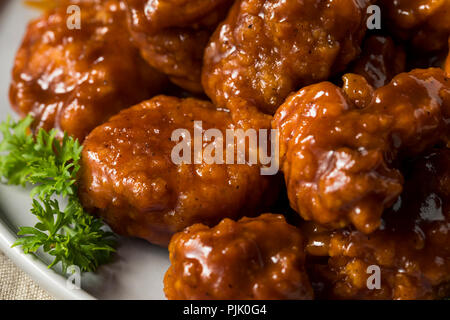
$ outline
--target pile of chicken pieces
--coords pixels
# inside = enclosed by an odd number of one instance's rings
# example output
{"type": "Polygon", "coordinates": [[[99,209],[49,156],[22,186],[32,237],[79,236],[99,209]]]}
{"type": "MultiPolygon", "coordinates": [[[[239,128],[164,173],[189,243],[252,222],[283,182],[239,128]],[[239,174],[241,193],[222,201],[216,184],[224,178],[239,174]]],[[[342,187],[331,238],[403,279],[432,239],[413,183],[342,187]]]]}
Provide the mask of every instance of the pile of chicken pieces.
{"type": "Polygon", "coordinates": [[[11,106],[22,116],[34,116],[33,130],[55,128],[83,142],[82,166],[78,180],[79,197],[86,211],[102,217],[117,234],[147,239],[150,243],[169,247],[171,265],[164,280],[167,299],[438,299],[450,296],[450,54],[450,0],[312,0],[294,1],[260,0],[64,0],[30,23],[16,56],[10,90],[11,106]],[[171,154],[177,142],[171,138],[176,129],[187,129],[194,137],[195,123],[201,121],[203,130],[277,130],[279,134],[279,174],[261,175],[262,163],[174,163],[171,154]],[[81,28],[69,28],[67,7],[73,5],[80,7],[81,28]],[[381,29],[370,28],[368,21],[376,15],[379,8],[381,29]],[[371,287],[368,280],[374,267],[379,273],[379,281],[371,287]]]}

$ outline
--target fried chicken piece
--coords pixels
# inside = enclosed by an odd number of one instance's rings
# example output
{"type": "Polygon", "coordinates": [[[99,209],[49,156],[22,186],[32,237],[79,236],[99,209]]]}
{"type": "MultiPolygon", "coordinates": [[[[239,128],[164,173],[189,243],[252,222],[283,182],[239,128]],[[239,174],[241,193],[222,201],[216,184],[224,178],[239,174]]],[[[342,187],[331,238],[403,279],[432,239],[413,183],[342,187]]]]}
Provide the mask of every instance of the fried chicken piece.
{"type": "Polygon", "coordinates": [[[366,31],[366,12],[371,0],[355,1],[320,1],[316,0],[294,1],[257,0],[243,0],[235,3],[226,19],[214,33],[206,50],[202,75],[202,82],[206,93],[216,105],[229,108],[233,112],[236,99],[242,99],[266,114],[273,114],[291,92],[305,85],[324,80],[341,71],[360,53],[360,43],[366,31]]]}
{"type": "Polygon", "coordinates": [[[213,226],[225,218],[237,219],[243,216],[255,215],[266,209],[278,196],[278,177],[261,175],[259,164],[237,164],[237,143],[226,141],[226,129],[238,129],[227,110],[216,110],[211,103],[191,98],[183,99],[164,96],[159,96],[123,111],[98,128],[89,135],[84,143],[79,181],[79,196],[84,207],[90,212],[97,213],[119,234],[143,238],[154,244],[166,246],[172,235],[195,223],[202,223],[213,226]],[[182,151],[174,148],[179,145],[179,137],[172,138],[178,129],[184,129],[189,132],[177,132],[187,139],[188,133],[192,139],[196,139],[194,127],[199,134],[206,134],[205,130],[214,129],[223,134],[223,142],[213,134],[207,143],[205,136],[199,143],[190,140],[191,153],[183,163],[175,161],[174,155],[188,154],[188,150],[182,151]],[[208,160],[205,155],[210,146],[214,146],[213,153],[217,155],[221,152],[224,164],[208,160]],[[194,145],[202,146],[203,159],[199,159],[194,145]],[[235,157],[230,165],[228,159],[230,144],[233,148],[230,154],[235,157]],[[200,127],[197,121],[202,122],[200,127]]]}
{"type": "Polygon", "coordinates": [[[450,136],[450,81],[441,69],[419,69],[396,76],[390,84],[374,91],[370,100],[368,96],[371,91],[363,77],[347,74],[346,79],[356,79],[356,81],[349,81],[345,91],[328,82],[321,83],[306,87],[289,97],[276,113],[272,124],[274,129],[280,129],[280,168],[284,173],[291,207],[305,219],[314,221],[335,228],[343,227],[351,223],[359,230],[365,233],[371,233],[380,226],[380,218],[384,210],[394,204],[402,190],[403,178],[401,173],[397,168],[398,162],[406,156],[416,155],[440,142],[447,143],[450,136]],[[361,92],[361,98],[355,93],[361,92]],[[365,86],[357,87],[364,82],[365,86]]]}
{"type": "Polygon", "coordinates": [[[209,38],[217,26],[225,17],[233,0],[125,0],[128,7],[128,14],[129,26],[133,39],[140,49],[143,56],[150,65],[169,76],[172,82],[187,90],[198,93],[204,91],[201,85],[200,76],[204,49],[208,42],[209,38]]]}
{"type": "Polygon", "coordinates": [[[213,229],[201,224],[196,224],[177,234],[173,237],[169,246],[171,265],[165,276],[164,282],[167,299],[258,299],[313,299],[313,292],[304,265],[304,239],[298,229],[286,223],[284,216],[272,214],[264,214],[256,218],[243,218],[237,222],[225,219],[213,229]]]}
{"type": "Polygon", "coordinates": [[[422,51],[434,51],[444,48],[447,44],[447,40],[450,34],[450,1],[446,0],[381,0],[382,12],[385,12],[388,18],[388,24],[392,32],[402,38],[410,41],[414,46],[422,51]]]}
{"type": "Polygon", "coordinates": [[[360,232],[349,230],[327,231],[315,226],[302,227],[303,234],[308,238],[307,254],[314,255],[330,256],[327,262],[314,264],[311,268],[313,281],[321,284],[320,298],[347,299],[437,299],[450,295],[450,149],[435,150],[409,166],[404,191],[394,206],[385,212],[381,229],[368,236],[360,232]],[[366,283],[375,284],[369,277],[374,273],[366,271],[370,265],[380,267],[380,288],[369,289],[366,283]]]}
{"type": "Polygon", "coordinates": [[[81,29],[69,29],[67,25],[67,6],[62,6],[48,12],[29,24],[24,40],[16,56],[10,90],[10,98],[13,108],[22,116],[31,113],[35,119],[35,129],[43,128],[47,130],[57,128],[82,141],[90,131],[116,113],[158,93],[166,83],[166,77],[147,65],[129,40],[129,35],[124,30],[126,21],[124,5],[119,1],[109,0],[107,1],[71,1],[66,3],[75,3],[81,7],[81,29]]]}
{"type": "Polygon", "coordinates": [[[406,59],[406,55],[402,47],[396,46],[392,38],[381,36],[371,36],[365,40],[361,56],[356,60],[352,67],[350,72],[364,76],[370,85],[376,88],[378,88],[388,84],[396,75],[405,71],[406,59]]]}

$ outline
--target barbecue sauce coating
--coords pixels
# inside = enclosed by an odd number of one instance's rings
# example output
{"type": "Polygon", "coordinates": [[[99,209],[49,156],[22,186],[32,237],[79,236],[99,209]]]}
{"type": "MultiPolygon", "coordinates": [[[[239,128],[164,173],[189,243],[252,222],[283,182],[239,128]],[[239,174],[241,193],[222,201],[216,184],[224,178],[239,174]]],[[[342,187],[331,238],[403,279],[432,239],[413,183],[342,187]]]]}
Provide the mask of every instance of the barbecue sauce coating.
{"type": "Polygon", "coordinates": [[[126,28],[125,10],[121,1],[109,0],[107,1],[70,1],[81,7],[81,29],[69,29],[67,25],[68,14],[64,5],[48,12],[29,24],[27,31],[15,60],[10,91],[10,99],[13,107],[22,117],[30,113],[35,119],[35,129],[42,128],[46,130],[56,128],[82,141],[90,131],[116,113],[158,93],[166,83],[165,77],[147,65],[140,56],[138,50],[132,46],[126,28]]]}
{"type": "MultiPolygon", "coordinates": [[[[84,207],[89,211],[97,214],[104,218],[114,231],[120,234],[142,238],[159,245],[166,246],[173,234],[195,223],[214,225],[226,218],[237,219],[245,215],[257,215],[274,201],[278,194],[278,177],[261,175],[260,166],[243,164],[207,164],[205,159],[199,164],[194,164],[194,121],[202,121],[203,132],[208,129],[219,129],[225,139],[225,129],[236,129],[228,110],[216,110],[211,103],[191,98],[183,99],[164,96],[158,96],[150,100],[145,101],[112,117],[108,122],[97,128],[89,135],[84,143],[79,181],[79,196],[84,207]],[[180,140],[171,141],[172,133],[178,129],[187,129],[191,137],[191,163],[175,164],[172,159],[172,150],[180,140]]],[[[207,146],[213,145],[221,148],[225,159],[227,143],[220,144],[213,138],[214,142],[204,140],[200,143],[204,155],[207,146]]],[[[234,145],[234,155],[237,149],[234,145]]]]}
{"type": "Polygon", "coordinates": [[[446,0],[380,0],[381,10],[387,17],[387,23],[392,33],[403,39],[410,41],[414,47],[422,51],[428,52],[443,49],[447,44],[447,40],[450,35],[450,1],[446,0]]]}
{"type": "Polygon", "coordinates": [[[391,83],[374,91],[370,100],[366,97],[372,92],[362,76],[347,75],[348,82],[345,91],[328,82],[316,84],[305,88],[290,96],[277,112],[273,121],[273,127],[280,130],[280,168],[284,173],[291,207],[304,218],[336,229],[352,223],[358,230],[368,234],[380,227],[380,218],[384,210],[392,206],[402,191],[403,177],[398,167],[401,159],[416,155],[440,142],[447,143],[450,133],[450,81],[441,69],[416,70],[396,76],[391,83]]]}
{"type": "Polygon", "coordinates": [[[366,31],[366,10],[371,1],[367,0],[357,1],[323,1],[315,0],[293,1],[258,0],[236,1],[225,21],[215,31],[205,52],[202,81],[206,93],[216,105],[229,108],[232,112],[235,98],[243,99],[266,114],[273,114],[291,92],[297,90],[302,86],[327,79],[332,75],[342,71],[360,52],[360,43],[366,31]]]}
{"type": "Polygon", "coordinates": [[[404,50],[400,46],[396,46],[394,42],[390,37],[376,36],[371,36],[365,40],[361,56],[356,60],[351,69],[351,72],[365,77],[369,84],[376,88],[378,88],[388,84],[396,75],[405,71],[406,57],[404,50]]]}
{"type": "Polygon", "coordinates": [[[450,77],[450,36],[449,38],[449,53],[445,62],[445,66],[444,67],[448,77],[450,77]]]}
{"type": "Polygon", "coordinates": [[[287,223],[282,215],[264,214],[256,218],[243,218],[237,222],[225,219],[213,229],[201,224],[196,224],[177,234],[173,237],[169,246],[171,265],[165,276],[164,282],[167,299],[255,299],[259,300],[274,299],[313,299],[313,292],[304,265],[304,239],[299,230],[287,223]]]}
{"type": "Polygon", "coordinates": [[[208,42],[209,38],[217,26],[225,17],[233,0],[125,0],[128,8],[128,18],[130,31],[136,44],[140,49],[143,56],[150,65],[169,76],[172,82],[187,90],[194,92],[203,92],[200,79],[204,49],[208,42]]]}
{"type": "Polygon", "coordinates": [[[321,284],[320,298],[337,299],[437,299],[450,295],[450,149],[434,150],[408,166],[405,189],[394,206],[385,212],[380,230],[368,235],[352,230],[329,231],[307,222],[302,228],[303,234],[308,238],[307,253],[312,256],[329,256],[328,263],[313,265],[311,274],[315,281],[321,284]],[[380,289],[368,290],[367,279],[373,273],[367,273],[367,268],[373,264],[381,269],[380,289]]]}

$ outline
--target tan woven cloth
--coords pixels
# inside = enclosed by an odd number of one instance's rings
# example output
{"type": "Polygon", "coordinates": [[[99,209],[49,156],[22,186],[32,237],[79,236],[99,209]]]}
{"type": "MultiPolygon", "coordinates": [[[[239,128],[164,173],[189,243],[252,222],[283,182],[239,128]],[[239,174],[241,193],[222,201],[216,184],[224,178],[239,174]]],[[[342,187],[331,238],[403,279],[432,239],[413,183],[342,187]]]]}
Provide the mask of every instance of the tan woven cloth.
{"type": "Polygon", "coordinates": [[[42,289],[25,273],[14,265],[12,261],[9,259],[0,251],[0,300],[49,300],[53,299],[47,292],[42,289]]]}

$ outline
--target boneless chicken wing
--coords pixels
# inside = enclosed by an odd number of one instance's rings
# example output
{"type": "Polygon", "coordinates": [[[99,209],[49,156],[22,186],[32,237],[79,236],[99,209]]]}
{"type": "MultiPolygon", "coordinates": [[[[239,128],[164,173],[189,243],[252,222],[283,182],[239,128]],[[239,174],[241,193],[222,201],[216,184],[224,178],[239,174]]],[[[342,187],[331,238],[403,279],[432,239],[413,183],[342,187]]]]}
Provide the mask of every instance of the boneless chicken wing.
{"type": "Polygon", "coordinates": [[[216,27],[225,17],[232,0],[127,0],[129,27],[134,41],[140,49],[143,56],[149,64],[158,70],[168,75],[173,82],[187,90],[195,92],[203,92],[200,82],[200,75],[204,49],[210,36],[216,27]]]}
{"type": "Polygon", "coordinates": [[[81,7],[80,29],[69,29],[67,24],[68,16],[66,12],[68,6],[62,6],[48,12],[29,24],[25,37],[16,57],[13,72],[13,79],[10,90],[10,98],[13,108],[22,115],[32,114],[35,119],[35,129],[43,128],[47,130],[55,128],[65,132],[81,141],[93,129],[121,110],[150,97],[159,92],[166,81],[164,76],[147,65],[129,40],[130,36],[126,31],[125,9],[120,1],[110,0],[106,1],[72,1],[66,3],[75,3],[81,7]]]}
{"type": "MultiPolygon", "coordinates": [[[[224,158],[228,156],[229,146],[233,147],[232,156],[237,152],[234,141],[230,144],[225,142],[227,129],[234,130],[235,126],[228,111],[215,109],[211,103],[190,98],[184,100],[172,97],[159,96],[121,112],[103,125],[97,128],[89,135],[84,143],[80,181],[80,197],[85,209],[103,216],[113,230],[120,234],[143,238],[155,244],[167,245],[172,235],[195,223],[214,225],[224,218],[238,218],[258,214],[278,196],[277,177],[261,175],[259,165],[238,164],[236,160],[230,162],[224,158]],[[203,153],[212,142],[195,138],[194,126],[203,135],[207,129],[215,129],[222,133],[224,142],[220,144],[220,138],[214,139],[214,154],[222,152],[222,164],[202,158],[198,159],[195,145],[204,147],[203,153]],[[191,157],[180,162],[172,157],[175,146],[183,141],[173,140],[172,135],[177,129],[188,130],[191,140],[184,141],[192,150],[177,151],[176,154],[186,155],[191,152],[191,157]]],[[[188,133],[181,133],[187,139],[188,133]]]]}
{"type": "Polygon", "coordinates": [[[401,38],[411,41],[416,48],[422,51],[432,51],[441,49],[445,47],[450,33],[450,1],[446,0],[381,0],[382,11],[387,18],[387,22],[392,32],[401,38]]]}
{"type": "Polygon", "coordinates": [[[303,226],[303,233],[308,240],[307,255],[329,257],[325,262],[313,263],[310,268],[313,281],[319,283],[322,290],[317,294],[320,298],[343,299],[438,299],[450,295],[450,165],[450,150],[444,148],[433,150],[412,163],[405,165],[406,179],[404,191],[394,206],[386,211],[383,217],[383,227],[369,236],[357,231],[348,229],[333,231],[320,230],[320,227],[303,226]]]}
{"type": "Polygon", "coordinates": [[[313,299],[313,292],[304,265],[305,256],[303,251],[304,245],[304,238],[298,229],[286,223],[284,216],[272,214],[264,214],[256,218],[244,218],[236,222],[226,219],[212,229],[199,223],[174,236],[169,246],[171,266],[167,272],[164,280],[166,296],[170,299],[304,299],[313,299]]]}
{"type": "Polygon", "coordinates": [[[315,0],[293,1],[258,0],[236,1],[225,21],[215,31],[205,52],[202,81],[206,93],[218,106],[226,106],[233,111],[234,101],[242,99],[265,113],[273,114],[291,92],[299,89],[303,86],[319,81],[325,80],[332,75],[342,71],[360,52],[360,43],[366,31],[366,10],[371,1],[367,0],[359,1],[321,1],[315,0]]]}
{"type": "Polygon", "coordinates": [[[321,83],[306,87],[289,97],[279,109],[273,120],[273,127],[280,129],[280,164],[286,180],[290,204],[303,218],[337,228],[352,224],[359,230],[369,234],[380,227],[380,218],[384,210],[393,205],[402,190],[403,178],[398,166],[399,161],[405,157],[416,155],[440,142],[447,144],[450,132],[450,81],[441,69],[416,70],[398,75],[388,85],[372,91],[365,81],[356,75],[347,75],[346,91],[328,82],[321,83]]]}

